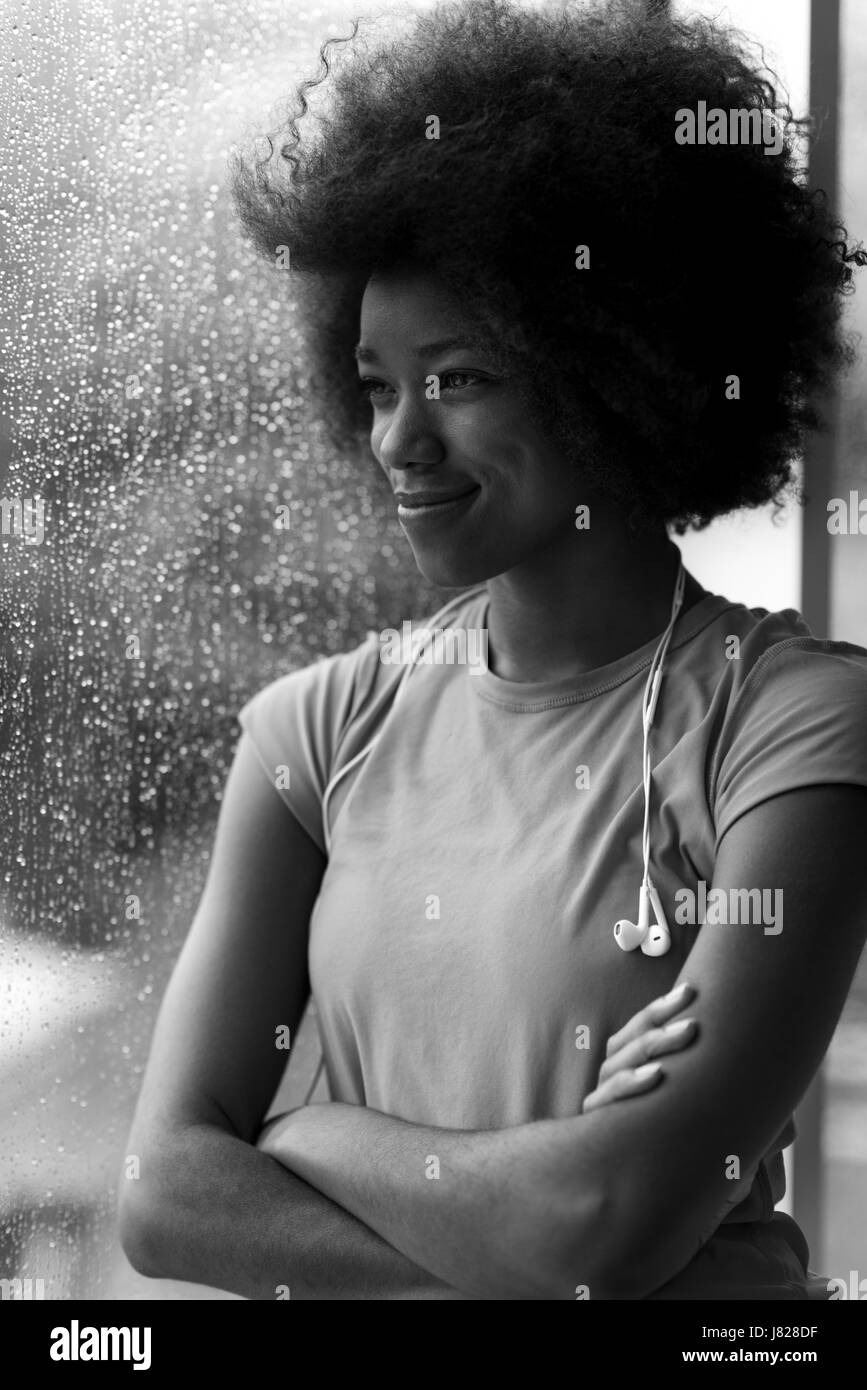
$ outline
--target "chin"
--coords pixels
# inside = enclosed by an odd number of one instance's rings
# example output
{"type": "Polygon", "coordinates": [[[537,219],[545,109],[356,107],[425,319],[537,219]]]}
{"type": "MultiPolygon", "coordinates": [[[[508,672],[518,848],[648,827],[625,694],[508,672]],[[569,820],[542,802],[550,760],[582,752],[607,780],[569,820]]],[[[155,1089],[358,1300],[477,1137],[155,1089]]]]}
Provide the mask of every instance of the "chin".
{"type": "Polygon", "coordinates": [[[473,586],[486,581],[500,571],[488,564],[477,554],[461,554],[437,552],[420,548],[412,550],[418,570],[428,582],[443,588],[463,588],[473,586]]]}

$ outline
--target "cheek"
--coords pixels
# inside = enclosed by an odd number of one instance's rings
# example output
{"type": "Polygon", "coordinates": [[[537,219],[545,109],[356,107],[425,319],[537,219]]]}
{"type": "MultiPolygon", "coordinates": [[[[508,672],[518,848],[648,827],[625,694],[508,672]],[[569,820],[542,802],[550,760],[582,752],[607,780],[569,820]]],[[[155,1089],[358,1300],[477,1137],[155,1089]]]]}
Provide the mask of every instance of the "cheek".
{"type": "Polygon", "coordinates": [[[564,490],[565,480],[558,459],[551,457],[550,445],[529,426],[525,416],[517,408],[506,411],[486,411],[467,424],[463,445],[466,455],[478,461],[480,476],[491,479],[498,491],[534,512],[550,510],[551,500],[564,490]]]}
{"type": "Polygon", "coordinates": [[[579,482],[558,457],[551,457],[542,446],[512,440],[504,447],[502,468],[498,465],[498,491],[503,503],[503,510],[516,519],[522,533],[539,535],[557,533],[574,525],[575,506],[587,499],[582,496],[579,482]]]}
{"type": "Polygon", "coordinates": [[[467,411],[456,417],[449,431],[449,444],[456,458],[463,457],[474,464],[474,471],[481,480],[497,480],[499,487],[516,488],[522,476],[526,473],[530,456],[524,438],[520,420],[510,412],[492,406],[474,411],[467,411]]]}
{"type": "Polygon", "coordinates": [[[572,508],[580,502],[580,479],[576,476],[575,469],[556,447],[529,421],[522,410],[518,409],[499,419],[496,426],[500,444],[499,451],[491,456],[497,458],[497,469],[508,481],[509,489],[530,514],[538,518],[549,518],[562,512],[564,507],[572,508]]]}

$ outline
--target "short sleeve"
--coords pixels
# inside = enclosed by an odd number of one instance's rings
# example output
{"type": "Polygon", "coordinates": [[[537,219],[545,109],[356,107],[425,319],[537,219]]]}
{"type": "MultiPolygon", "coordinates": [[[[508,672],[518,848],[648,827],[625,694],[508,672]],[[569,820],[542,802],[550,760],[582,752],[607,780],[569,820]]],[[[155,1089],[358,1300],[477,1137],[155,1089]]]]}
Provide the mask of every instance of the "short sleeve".
{"type": "Polygon", "coordinates": [[[270,781],[311,839],[325,853],[322,817],[322,799],[333,769],[337,752],[375,671],[376,650],[369,639],[353,651],[329,657],[275,679],[244,704],[237,715],[240,726],[249,737],[270,781]]]}
{"type": "Polygon", "coordinates": [[[725,832],[747,811],[780,793],[811,785],[841,783],[867,786],[867,651],[852,644],[812,638],[796,638],[775,645],[763,654],[738,693],[725,720],[715,758],[716,776],[712,801],[716,830],[716,851],[725,832]]]}

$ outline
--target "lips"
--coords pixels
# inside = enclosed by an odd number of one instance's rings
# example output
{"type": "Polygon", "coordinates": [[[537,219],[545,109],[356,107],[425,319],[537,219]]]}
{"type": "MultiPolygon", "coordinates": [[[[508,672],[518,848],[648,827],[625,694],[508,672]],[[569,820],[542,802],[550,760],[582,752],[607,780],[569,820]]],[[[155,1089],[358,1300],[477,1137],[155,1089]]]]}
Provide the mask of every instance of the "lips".
{"type": "Polygon", "coordinates": [[[453,502],[470,495],[478,490],[479,485],[471,485],[460,490],[448,491],[418,490],[411,492],[399,491],[395,492],[395,498],[402,508],[409,509],[438,505],[453,502]]]}

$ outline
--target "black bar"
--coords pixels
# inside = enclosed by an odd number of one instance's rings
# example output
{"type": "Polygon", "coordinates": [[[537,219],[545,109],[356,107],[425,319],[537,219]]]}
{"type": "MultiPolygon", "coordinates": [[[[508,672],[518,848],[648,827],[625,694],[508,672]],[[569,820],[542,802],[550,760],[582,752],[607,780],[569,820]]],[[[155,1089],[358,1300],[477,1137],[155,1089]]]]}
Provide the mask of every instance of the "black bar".
{"type": "MultiPolygon", "coordinates": [[[[386,1363],[403,1378],[417,1372],[403,1357],[396,1366],[388,1352],[389,1338],[401,1336],[392,1314],[383,1326],[384,1345],[370,1341],[371,1324],[357,1310],[318,1314],[289,1299],[268,1314],[244,1311],[241,1301],[18,1302],[3,1309],[4,1360],[21,1374],[37,1370],[49,1385],[79,1374],[92,1382],[104,1370],[114,1379],[135,1376],[131,1352],[143,1353],[147,1328],[149,1367],[141,1356],[140,1383],[173,1381],[192,1369],[201,1385],[212,1374],[224,1384],[234,1375],[262,1387],[269,1371],[291,1386],[312,1360],[332,1380],[341,1341],[335,1337],[335,1321],[348,1317],[361,1336],[341,1339],[356,1376],[378,1372],[386,1363]],[[96,1350],[102,1343],[86,1330],[105,1327],[129,1330],[127,1360],[53,1360],[50,1351],[96,1350]]],[[[757,1351],[766,1365],[780,1366],[786,1355],[828,1376],[855,1366],[864,1338],[864,1318],[836,1307],[836,1302],[794,1302],[786,1311],[780,1303],[730,1302],[586,1302],[572,1308],[562,1328],[562,1346],[551,1345],[559,1326],[546,1328],[544,1348],[524,1346],[522,1359],[545,1376],[560,1352],[578,1375],[595,1351],[608,1374],[674,1369],[688,1364],[754,1365],[757,1351]],[[763,1360],[776,1351],[778,1361],[763,1360]],[[703,1353],[700,1362],[689,1353],[703,1353]]],[[[499,1358],[513,1358],[519,1346],[502,1324],[486,1326],[483,1319],[499,1315],[477,1311],[464,1329],[459,1350],[441,1323],[423,1345],[423,1375],[427,1378],[440,1357],[445,1371],[465,1370],[474,1350],[489,1372],[499,1358]]]]}

